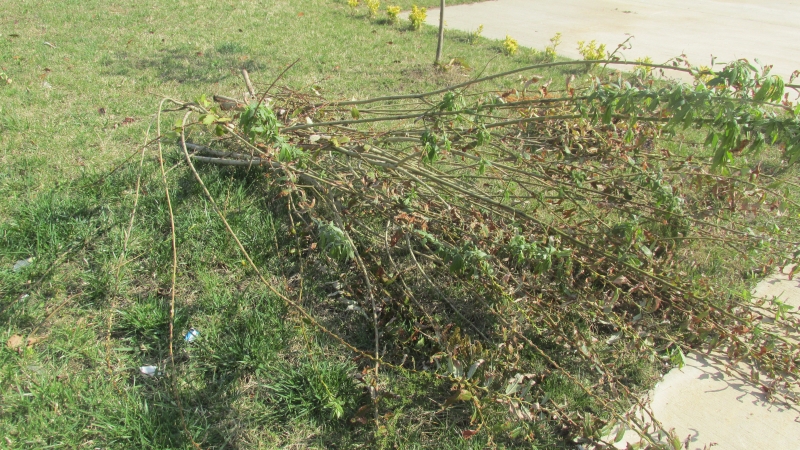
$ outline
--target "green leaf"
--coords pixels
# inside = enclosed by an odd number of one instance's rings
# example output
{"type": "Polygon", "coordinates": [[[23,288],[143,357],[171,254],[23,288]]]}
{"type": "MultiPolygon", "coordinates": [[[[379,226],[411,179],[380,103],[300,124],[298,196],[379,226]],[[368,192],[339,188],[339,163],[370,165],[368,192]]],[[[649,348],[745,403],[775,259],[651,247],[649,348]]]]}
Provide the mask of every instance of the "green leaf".
{"type": "Polygon", "coordinates": [[[454,404],[460,401],[468,401],[472,399],[473,395],[469,391],[462,389],[457,393],[447,398],[445,402],[442,407],[443,410],[454,404]]]}
{"type": "Polygon", "coordinates": [[[615,436],[613,443],[619,443],[624,437],[626,430],[626,428],[622,425],[621,424],[615,436]]]}
{"type": "Polygon", "coordinates": [[[195,103],[205,108],[207,108],[210,104],[207,99],[205,94],[202,94],[201,96],[195,99],[195,103]]]}
{"type": "Polygon", "coordinates": [[[481,159],[478,166],[478,174],[481,175],[485,175],[487,166],[491,164],[490,162],[482,158],[481,159]]]}

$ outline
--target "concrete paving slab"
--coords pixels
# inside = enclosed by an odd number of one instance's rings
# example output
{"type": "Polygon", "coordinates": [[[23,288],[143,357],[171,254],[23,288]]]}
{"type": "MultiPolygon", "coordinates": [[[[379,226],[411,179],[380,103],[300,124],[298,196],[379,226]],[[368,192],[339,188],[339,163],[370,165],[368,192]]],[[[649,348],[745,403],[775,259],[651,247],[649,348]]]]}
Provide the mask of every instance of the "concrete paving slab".
{"type": "Polygon", "coordinates": [[[800,306],[800,270],[797,270],[792,280],[788,279],[788,274],[792,267],[787,267],[781,272],[774,273],[762,281],[754,288],[753,293],[754,297],[768,300],[777,299],[792,306],[796,312],[800,306]]]}
{"type": "MultiPolygon", "coordinates": [[[[800,450],[800,412],[783,405],[769,402],[762,391],[735,374],[727,374],[722,363],[701,354],[688,354],[683,369],[674,369],[667,373],[650,394],[648,400],[654,416],[668,430],[673,428],[682,441],[688,438],[691,445],[687,448],[701,450],[714,443],[721,449],[742,450],[800,450]]],[[[788,269],[783,273],[775,273],[759,283],[753,292],[755,297],[770,300],[776,298],[792,306],[795,312],[800,306],[800,279],[788,280],[788,269]]],[[[636,444],[641,440],[635,432],[627,431],[620,443],[614,444],[618,448],[626,448],[627,443],[636,444]]],[[[765,323],[773,322],[767,317],[765,323]]]]}
{"type": "MultiPolygon", "coordinates": [[[[667,430],[673,429],[683,443],[688,438],[690,450],[702,450],[716,444],[714,448],[736,450],[800,450],[800,413],[783,405],[768,402],[761,390],[747,383],[734,374],[726,374],[723,365],[703,355],[691,354],[686,356],[686,364],[681,370],[675,369],[667,373],[650,395],[650,406],[654,415],[667,430]]],[[[628,431],[620,442],[614,445],[623,450],[628,443],[635,444],[641,440],[635,432],[628,431]]]]}
{"type": "MultiPolygon", "coordinates": [[[[543,50],[556,32],[562,33],[563,43],[558,49],[559,54],[578,59],[577,42],[596,40],[612,49],[633,34],[633,48],[624,52],[628,60],[649,56],[657,63],[685,53],[694,65],[708,65],[713,54],[720,63],[742,58],[759,58],[762,63],[775,65],[773,72],[788,78],[793,71],[800,69],[800,0],[663,0],[656,2],[644,0],[498,0],[445,7],[446,28],[471,31],[484,24],[483,36],[503,40],[509,34],[522,45],[543,50]]],[[[430,9],[426,23],[438,26],[438,12],[430,9]]]]}

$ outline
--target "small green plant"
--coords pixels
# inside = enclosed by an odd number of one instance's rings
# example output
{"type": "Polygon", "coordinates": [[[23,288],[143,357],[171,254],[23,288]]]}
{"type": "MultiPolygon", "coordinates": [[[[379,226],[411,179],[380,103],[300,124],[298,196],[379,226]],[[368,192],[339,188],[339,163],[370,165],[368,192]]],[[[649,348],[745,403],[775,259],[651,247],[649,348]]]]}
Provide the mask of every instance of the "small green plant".
{"type": "Polygon", "coordinates": [[[389,23],[391,24],[395,24],[398,22],[399,18],[399,13],[401,12],[401,8],[398,6],[387,6],[387,10],[386,11],[389,23]]]}
{"type": "Polygon", "coordinates": [[[510,261],[517,266],[527,266],[536,274],[541,274],[551,269],[556,258],[569,256],[570,252],[567,250],[559,251],[556,245],[553,241],[549,241],[547,245],[539,245],[535,242],[530,242],[524,236],[516,235],[508,242],[504,252],[510,257],[510,261]]]}
{"type": "Polygon", "coordinates": [[[355,256],[354,250],[347,237],[343,231],[331,222],[325,223],[319,225],[319,242],[322,252],[331,258],[340,261],[352,260],[355,256]]]}
{"type": "Polygon", "coordinates": [[[168,311],[164,307],[163,302],[155,296],[148,296],[119,311],[120,318],[116,324],[117,331],[151,337],[159,336],[163,336],[168,327],[169,319],[168,311]]]}
{"type": "MultiPolygon", "coordinates": [[[[653,67],[646,65],[637,65],[634,69],[635,72],[646,76],[652,74],[653,67]]],[[[649,57],[639,58],[635,61],[644,64],[653,64],[653,59],[649,57]]]]}
{"type": "Polygon", "coordinates": [[[466,106],[466,102],[462,94],[457,92],[449,91],[443,96],[443,100],[437,105],[440,111],[446,111],[451,112],[463,110],[466,106]]]}
{"type": "Polygon", "coordinates": [[[706,86],[711,80],[715,78],[715,74],[713,70],[708,66],[703,65],[695,69],[694,76],[697,81],[706,86]]]}
{"type": "Polygon", "coordinates": [[[354,411],[359,398],[359,391],[350,374],[356,370],[350,363],[329,362],[324,360],[317,362],[305,362],[294,368],[286,368],[282,365],[276,368],[275,381],[266,386],[271,401],[275,406],[275,415],[284,420],[297,417],[306,417],[316,423],[322,424],[339,420],[354,411]]]}
{"type": "Polygon", "coordinates": [[[449,151],[451,147],[451,142],[448,140],[446,135],[442,138],[442,142],[440,144],[440,138],[436,134],[426,131],[421,135],[421,143],[424,145],[422,162],[429,164],[435,162],[441,158],[443,151],[449,151]]]}
{"type": "Polygon", "coordinates": [[[427,16],[427,7],[419,8],[415,5],[412,5],[412,9],[410,14],[409,19],[411,23],[411,28],[414,30],[419,30],[424,22],[427,16]]]}
{"type": "Polygon", "coordinates": [[[439,253],[440,255],[448,265],[450,272],[454,274],[473,276],[480,274],[491,275],[494,271],[490,263],[491,257],[489,254],[480,249],[474,243],[466,243],[460,248],[442,248],[439,253]]]}
{"type": "Polygon", "coordinates": [[[5,84],[10,84],[14,81],[10,78],[9,78],[5,72],[0,71],[0,82],[4,83],[5,84]]]}
{"type": "MultiPolygon", "coordinates": [[[[601,60],[605,58],[606,52],[606,44],[599,44],[594,40],[587,43],[584,41],[578,41],[578,49],[579,53],[583,56],[584,60],[588,61],[592,61],[601,60]]],[[[596,64],[589,66],[590,69],[595,67],[596,64]]]]}
{"type": "Polygon", "coordinates": [[[554,61],[556,57],[556,51],[557,47],[561,44],[562,36],[560,32],[554,35],[550,40],[550,44],[545,48],[544,57],[545,61],[550,62],[554,61]]]}
{"type": "Polygon", "coordinates": [[[505,39],[502,43],[503,49],[506,54],[510,56],[514,55],[518,52],[519,48],[518,41],[507,35],[505,39]]]}
{"type": "Polygon", "coordinates": [[[366,0],[365,2],[368,9],[370,18],[374,18],[376,17],[380,7],[380,1],[378,0],[366,0]]]}
{"type": "Polygon", "coordinates": [[[534,251],[537,247],[535,243],[528,242],[524,236],[520,235],[516,235],[507,243],[507,251],[510,257],[511,262],[518,266],[523,265],[527,260],[531,258],[534,251]]]}
{"type": "Polygon", "coordinates": [[[480,38],[484,28],[484,24],[480,24],[477,29],[473,32],[468,33],[468,41],[470,45],[472,45],[480,38]]]}
{"type": "Polygon", "coordinates": [[[275,114],[270,108],[263,104],[251,103],[242,113],[240,119],[240,124],[244,133],[252,143],[256,138],[260,138],[269,143],[273,143],[278,139],[279,127],[278,120],[275,114]]]}
{"type": "Polygon", "coordinates": [[[303,159],[307,154],[301,149],[293,145],[287,143],[283,143],[280,147],[278,154],[278,161],[283,162],[295,162],[303,159]]]}

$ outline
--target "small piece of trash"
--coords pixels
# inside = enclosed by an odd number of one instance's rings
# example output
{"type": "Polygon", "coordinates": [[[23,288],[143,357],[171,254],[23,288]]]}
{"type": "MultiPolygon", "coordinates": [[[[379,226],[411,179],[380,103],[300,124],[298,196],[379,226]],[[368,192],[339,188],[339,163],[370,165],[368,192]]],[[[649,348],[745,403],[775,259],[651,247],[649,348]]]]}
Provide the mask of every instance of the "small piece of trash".
{"type": "Polygon", "coordinates": [[[56,47],[55,45],[49,42],[45,41],[44,40],[44,45],[46,45],[50,47],[55,49],[56,47]]]}
{"type": "Polygon", "coordinates": [[[20,348],[23,344],[24,338],[16,333],[15,335],[13,335],[8,339],[6,344],[8,348],[12,350],[16,350],[20,348]]]}
{"type": "Polygon", "coordinates": [[[13,335],[7,340],[6,345],[9,349],[13,350],[20,351],[25,347],[31,347],[35,344],[41,340],[41,337],[29,337],[26,339],[20,335],[16,334],[13,335]]]}
{"type": "Polygon", "coordinates": [[[14,272],[18,272],[22,270],[24,268],[30,265],[31,265],[34,260],[34,257],[29,257],[29,258],[17,261],[13,266],[13,270],[14,272]]]}
{"type": "Polygon", "coordinates": [[[42,87],[44,87],[46,89],[52,89],[52,85],[46,81],[42,83],[42,87]]]}
{"type": "Polygon", "coordinates": [[[184,339],[187,342],[191,342],[198,338],[199,337],[199,333],[196,329],[192,328],[190,328],[188,332],[185,334],[184,339]]]}
{"type": "Polygon", "coordinates": [[[149,366],[144,366],[140,367],[140,372],[145,375],[152,376],[156,376],[158,370],[157,366],[147,365],[149,366]]]}

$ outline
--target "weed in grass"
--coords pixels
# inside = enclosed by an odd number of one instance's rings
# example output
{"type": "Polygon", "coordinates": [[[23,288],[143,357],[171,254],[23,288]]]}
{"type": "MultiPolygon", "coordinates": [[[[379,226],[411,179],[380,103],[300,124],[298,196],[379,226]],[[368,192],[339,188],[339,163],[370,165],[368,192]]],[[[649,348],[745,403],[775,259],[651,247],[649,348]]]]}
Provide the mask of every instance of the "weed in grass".
{"type": "Polygon", "coordinates": [[[518,41],[507,35],[505,39],[503,40],[502,45],[504,53],[510,56],[514,55],[519,51],[519,46],[518,41]]]}
{"type": "Polygon", "coordinates": [[[395,6],[389,5],[391,6],[387,6],[386,12],[387,14],[388,22],[391,24],[395,24],[398,22],[401,9],[399,6],[395,6]]]}
{"type": "Polygon", "coordinates": [[[468,42],[472,45],[474,45],[478,40],[481,36],[484,28],[483,24],[480,24],[476,30],[474,32],[470,32],[468,35],[468,42]]]}
{"type": "MultiPolygon", "coordinates": [[[[599,44],[598,46],[597,41],[593,40],[588,43],[584,41],[579,41],[577,46],[578,51],[586,61],[590,61],[601,60],[606,57],[606,44],[599,44]]],[[[591,65],[586,67],[590,69],[597,65],[591,65]]]]}
{"type": "Polygon", "coordinates": [[[412,30],[420,30],[427,16],[427,8],[424,7],[420,8],[416,6],[418,5],[413,5],[409,18],[411,25],[412,30]]]}
{"type": "Polygon", "coordinates": [[[647,64],[655,64],[651,57],[644,57],[642,58],[637,58],[637,62],[643,63],[645,65],[638,65],[633,69],[642,72],[644,76],[650,75],[654,69],[647,64]]]}
{"type": "Polygon", "coordinates": [[[307,418],[314,424],[322,425],[338,421],[353,415],[364,393],[357,387],[353,376],[356,370],[352,364],[327,361],[306,360],[295,365],[277,364],[269,375],[270,380],[263,386],[267,394],[266,400],[273,405],[276,418],[283,420],[307,418]]]}
{"type": "Polygon", "coordinates": [[[380,7],[380,1],[378,0],[365,0],[367,8],[368,8],[370,18],[376,18],[380,7]]]}
{"type": "Polygon", "coordinates": [[[360,1],[358,0],[347,0],[348,5],[350,8],[352,13],[355,14],[356,9],[359,5],[360,1]]]}
{"type": "Polygon", "coordinates": [[[355,258],[354,250],[347,237],[343,231],[331,222],[327,223],[323,223],[319,225],[319,245],[321,250],[329,257],[335,260],[344,261],[351,260],[355,258]]]}
{"type": "Polygon", "coordinates": [[[554,61],[557,55],[557,47],[561,44],[562,36],[560,32],[554,35],[550,40],[550,44],[545,48],[544,57],[544,61],[554,61]]]}

